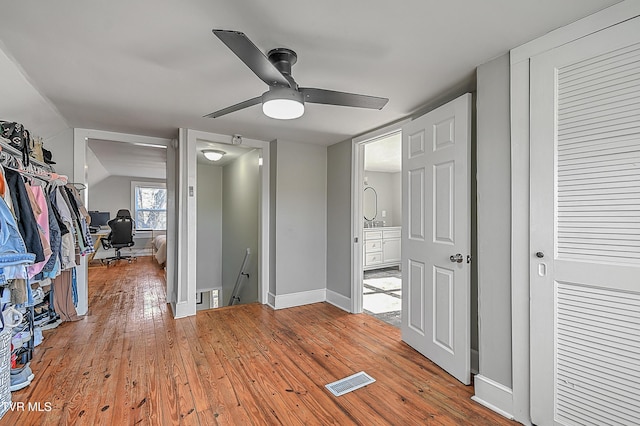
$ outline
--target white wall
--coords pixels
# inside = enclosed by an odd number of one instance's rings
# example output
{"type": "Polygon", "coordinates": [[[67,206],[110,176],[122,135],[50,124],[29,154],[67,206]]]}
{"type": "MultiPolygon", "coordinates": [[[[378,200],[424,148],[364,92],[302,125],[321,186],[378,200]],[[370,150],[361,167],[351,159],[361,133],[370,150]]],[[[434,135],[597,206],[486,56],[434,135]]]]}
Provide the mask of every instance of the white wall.
{"type": "Polygon", "coordinates": [[[199,184],[196,203],[197,213],[197,251],[199,255],[197,260],[196,287],[200,289],[218,287],[222,287],[222,167],[211,164],[205,164],[197,163],[197,180],[199,184]]]}
{"type": "MultiPolygon", "coordinates": [[[[251,303],[259,300],[258,289],[258,231],[260,212],[260,170],[258,164],[260,150],[252,150],[223,167],[222,180],[222,269],[223,297],[220,305],[227,305],[232,294],[247,248],[251,250],[251,255],[248,269],[249,277],[243,281],[239,294],[240,303],[251,303]]],[[[198,260],[201,261],[203,256],[209,257],[208,253],[198,252],[198,260]]]]}
{"type": "Polygon", "coordinates": [[[385,221],[385,226],[401,226],[402,222],[401,185],[400,172],[396,173],[373,172],[365,171],[364,176],[367,180],[367,186],[375,188],[377,196],[377,212],[376,221],[385,221]],[[386,213],[386,217],[382,217],[384,210],[386,213]]]}
{"type": "Polygon", "coordinates": [[[509,55],[504,55],[477,68],[477,174],[478,250],[477,254],[480,328],[479,332],[480,374],[510,389],[512,382],[511,308],[511,217],[511,174],[509,108],[509,55]]]}
{"type": "Polygon", "coordinates": [[[275,240],[276,250],[275,256],[276,280],[275,294],[270,294],[270,303],[278,307],[283,307],[323,300],[326,288],[327,196],[327,147],[283,141],[277,141],[276,176],[275,240]],[[297,293],[307,293],[292,296],[297,293]]]}

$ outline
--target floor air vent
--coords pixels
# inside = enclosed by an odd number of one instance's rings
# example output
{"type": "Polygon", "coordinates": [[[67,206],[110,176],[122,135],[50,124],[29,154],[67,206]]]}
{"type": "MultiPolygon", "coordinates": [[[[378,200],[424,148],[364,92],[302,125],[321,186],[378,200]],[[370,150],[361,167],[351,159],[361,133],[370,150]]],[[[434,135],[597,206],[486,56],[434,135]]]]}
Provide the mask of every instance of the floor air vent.
{"type": "Polygon", "coordinates": [[[331,392],[336,396],[340,396],[347,393],[355,390],[375,382],[373,378],[364,372],[360,372],[345,378],[329,384],[325,385],[327,389],[331,392]]]}

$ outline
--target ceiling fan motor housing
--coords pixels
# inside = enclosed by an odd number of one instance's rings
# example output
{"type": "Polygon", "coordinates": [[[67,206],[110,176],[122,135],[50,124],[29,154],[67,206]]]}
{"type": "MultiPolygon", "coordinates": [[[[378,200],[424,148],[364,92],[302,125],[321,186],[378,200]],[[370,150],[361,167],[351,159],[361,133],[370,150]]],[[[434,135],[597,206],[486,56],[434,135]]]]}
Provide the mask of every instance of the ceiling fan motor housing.
{"type": "Polygon", "coordinates": [[[297,54],[292,50],[284,48],[277,48],[269,51],[267,55],[269,60],[282,74],[287,75],[291,75],[291,69],[293,65],[297,62],[297,54]]]}
{"type": "Polygon", "coordinates": [[[287,87],[279,87],[270,87],[269,90],[262,95],[262,103],[277,99],[285,99],[295,101],[300,103],[304,103],[304,98],[301,92],[291,88],[287,87]]]}

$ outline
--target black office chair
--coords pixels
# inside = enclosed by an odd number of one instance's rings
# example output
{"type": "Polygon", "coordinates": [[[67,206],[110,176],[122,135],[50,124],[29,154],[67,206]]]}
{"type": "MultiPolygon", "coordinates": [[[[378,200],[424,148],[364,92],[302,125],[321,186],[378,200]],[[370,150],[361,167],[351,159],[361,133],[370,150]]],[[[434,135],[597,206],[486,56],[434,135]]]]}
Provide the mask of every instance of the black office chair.
{"type": "Polygon", "coordinates": [[[126,256],[121,254],[121,248],[130,247],[134,245],[133,236],[133,232],[135,228],[135,222],[132,218],[129,210],[122,209],[117,212],[116,218],[109,221],[108,224],[111,229],[111,231],[109,235],[101,240],[104,249],[107,250],[113,248],[115,249],[115,256],[103,259],[104,263],[106,260],[107,266],[122,259],[126,259],[130,263],[138,258],[134,256],[126,256]]]}

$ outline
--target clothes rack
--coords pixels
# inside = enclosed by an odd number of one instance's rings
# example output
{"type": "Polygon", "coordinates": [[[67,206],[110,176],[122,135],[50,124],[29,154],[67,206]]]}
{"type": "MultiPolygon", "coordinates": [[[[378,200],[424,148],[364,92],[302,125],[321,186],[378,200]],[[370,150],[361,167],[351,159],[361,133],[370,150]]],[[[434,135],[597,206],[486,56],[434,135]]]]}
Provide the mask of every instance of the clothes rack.
{"type": "MultiPolygon", "coordinates": [[[[16,160],[22,165],[22,161],[18,159],[22,156],[22,152],[10,145],[9,141],[7,139],[0,137],[0,147],[3,149],[0,152],[7,152],[13,155],[16,160]]],[[[30,166],[27,166],[27,169],[33,164],[33,169],[36,170],[41,169],[49,173],[54,171],[51,165],[42,162],[31,157],[29,161],[30,166]]]]}
{"type": "MultiPolygon", "coordinates": [[[[11,305],[23,313],[24,323],[12,327],[12,340],[15,344],[11,352],[17,364],[27,365],[32,358],[35,347],[42,341],[42,330],[54,328],[64,321],[74,321],[80,319],[75,310],[78,301],[74,297],[76,285],[76,259],[93,252],[93,244],[87,226],[88,214],[77,191],[77,186],[69,185],[67,177],[56,173],[50,164],[31,158],[24,162],[23,152],[11,145],[9,141],[0,137],[0,151],[1,185],[3,202],[0,227],[13,233],[11,243],[21,238],[22,250],[19,244],[0,246],[0,285],[4,288],[11,287],[10,297],[17,296],[11,305]],[[20,267],[15,261],[11,256],[20,256],[20,267]]],[[[20,383],[27,387],[32,378],[20,383]]],[[[2,359],[2,363],[11,363],[11,359],[2,359]]],[[[4,364],[4,368],[13,368],[4,364]]]]}

